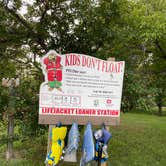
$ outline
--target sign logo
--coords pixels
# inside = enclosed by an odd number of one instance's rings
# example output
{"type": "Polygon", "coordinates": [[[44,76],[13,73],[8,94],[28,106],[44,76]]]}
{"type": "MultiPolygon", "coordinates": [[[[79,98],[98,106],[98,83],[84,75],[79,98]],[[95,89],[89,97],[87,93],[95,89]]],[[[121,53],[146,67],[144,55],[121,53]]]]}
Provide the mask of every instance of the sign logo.
{"type": "Polygon", "coordinates": [[[109,107],[113,107],[114,105],[112,99],[107,99],[106,102],[106,106],[109,107]]]}
{"type": "Polygon", "coordinates": [[[111,99],[107,99],[106,102],[108,104],[112,104],[112,100],[111,99]]]}

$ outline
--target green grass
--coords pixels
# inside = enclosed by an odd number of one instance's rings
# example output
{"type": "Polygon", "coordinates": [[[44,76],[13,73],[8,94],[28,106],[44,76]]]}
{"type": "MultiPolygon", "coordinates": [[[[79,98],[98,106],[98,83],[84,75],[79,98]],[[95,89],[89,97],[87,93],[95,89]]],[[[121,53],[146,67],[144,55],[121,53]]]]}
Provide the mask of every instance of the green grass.
{"type": "MultiPolygon", "coordinates": [[[[109,143],[109,147],[108,151],[110,156],[108,162],[107,166],[166,166],[166,116],[159,117],[155,115],[142,114],[134,113],[127,113],[125,114],[121,114],[121,124],[118,126],[110,127],[110,130],[113,136],[109,143]]],[[[4,156],[4,150],[5,150],[4,146],[0,146],[0,165],[3,166],[44,166],[45,155],[46,151],[47,135],[40,138],[35,138],[21,142],[15,142],[16,159],[15,159],[8,163],[7,164],[3,158],[4,156]]],[[[65,162],[60,164],[60,166],[78,166],[80,162],[71,164],[65,162]]]]}
{"type": "Polygon", "coordinates": [[[5,160],[0,160],[0,165],[3,166],[38,166],[42,165],[42,162],[33,162],[32,160],[20,159],[13,159],[13,160],[9,162],[3,161],[5,160]]]}
{"type": "Polygon", "coordinates": [[[119,166],[123,165],[124,166],[165,166],[166,164],[166,117],[160,117],[152,115],[136,114],[130,113],[126,113],[128,114],[123,114],[121,117],[121,125],[117,127],[111,129],[111,130],[113,134],[113,138],[110,143],[110,145],[109,152],[112,154],[110,158],[109,163],[108,165],[119,166]]]}

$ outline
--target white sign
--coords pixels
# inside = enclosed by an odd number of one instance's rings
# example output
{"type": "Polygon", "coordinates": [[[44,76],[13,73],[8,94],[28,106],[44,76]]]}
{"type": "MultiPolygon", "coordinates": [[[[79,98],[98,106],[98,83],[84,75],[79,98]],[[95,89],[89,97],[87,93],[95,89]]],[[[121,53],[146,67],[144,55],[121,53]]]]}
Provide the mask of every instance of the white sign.
{"type": "Polygon", "coordinates": [[[49,51],[41,60],[42,67],[45,78],[45,82],[42,83],[40,87],[40,92],[39,115],[65,115],[88,116],[95,116],[99,117],[103,116],[112,117],[120,117],[120,110],[124,69],[125,64],[124,61],[116,62],[106,61],[93,57],[81,54],[72,53],[63,55],[58,54],[54,51],[49,51]]]}

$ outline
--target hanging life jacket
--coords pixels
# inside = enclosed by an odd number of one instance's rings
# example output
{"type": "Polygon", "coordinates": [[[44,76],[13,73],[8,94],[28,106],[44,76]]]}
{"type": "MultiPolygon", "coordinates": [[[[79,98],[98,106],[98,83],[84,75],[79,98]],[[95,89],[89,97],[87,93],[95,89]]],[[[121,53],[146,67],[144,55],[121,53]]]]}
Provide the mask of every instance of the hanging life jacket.
{"type": "Polygon", "coordinates": [[[102,163],[108,160],[107,146],[109,141],[110,140],[112,136],[110,132],[105,129],[99,129],[101,130],[97,130],[94,134],[95,140],[95,155],[94,160],[96,161],[100,161],[100,163],[102,163]]]}
{"type": "Polygon", "coordinates": [[[67,131],[67,127],[54,127],[56,128],[52,128],[51,137],[51,149],[46,158],[46,163],[50,165],[56,166],[59,162],[61,158],[63,152],[64,144],[64,139],[66,135],[67,131]]]}
{"type": "Polygon", "coordinates": [[[94,143],[93,139],[92,126],[90,122],[89,122],[86,127],[84,134],[83,140],[82,155],[80,163],[80,166],[85,166],[86,164],[94,159],[95,152],[94,151],[94,143]]]}
{"type": "Polygon", "coordinates": [[[78,124],[74,122],[75,123],[73,123],[68,135],[68,140],[67,149],[66,147],[65,152],[64,161],[73,162],[77,162],[77,159],[76,154],[79,144],[79,135],[78,124]]]}

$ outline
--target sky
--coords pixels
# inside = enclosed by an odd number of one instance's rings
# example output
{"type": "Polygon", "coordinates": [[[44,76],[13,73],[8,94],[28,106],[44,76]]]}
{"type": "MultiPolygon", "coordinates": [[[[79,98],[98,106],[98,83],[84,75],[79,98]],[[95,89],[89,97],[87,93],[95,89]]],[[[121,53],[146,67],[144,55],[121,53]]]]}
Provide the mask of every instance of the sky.
{"type": "Polygon", "coordinates": [[[26,14],[27,12],[27,5],[32,5],[34,2],[34,0],[22,0],[23,4],[23,5],[18,12],[22,15],[26,14]]]}

